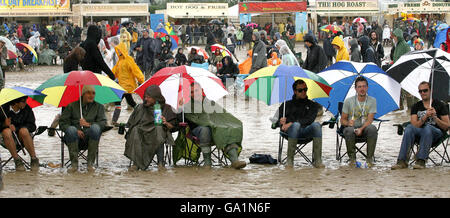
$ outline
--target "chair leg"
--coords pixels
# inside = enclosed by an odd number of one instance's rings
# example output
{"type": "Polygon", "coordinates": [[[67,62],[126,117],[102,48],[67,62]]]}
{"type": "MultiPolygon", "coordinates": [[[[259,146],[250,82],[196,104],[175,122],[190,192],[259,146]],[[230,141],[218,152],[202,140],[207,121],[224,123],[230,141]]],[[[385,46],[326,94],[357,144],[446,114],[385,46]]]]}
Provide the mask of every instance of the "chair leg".
{"type": "Polygon", "coordinates": [[[284,139],[280,134],[279,139],[279,144],[278,157],[278,161],[281,165],[282,163],[282,159],[281,161],[282,156],[282,152],[284,140],[284,139]]]}

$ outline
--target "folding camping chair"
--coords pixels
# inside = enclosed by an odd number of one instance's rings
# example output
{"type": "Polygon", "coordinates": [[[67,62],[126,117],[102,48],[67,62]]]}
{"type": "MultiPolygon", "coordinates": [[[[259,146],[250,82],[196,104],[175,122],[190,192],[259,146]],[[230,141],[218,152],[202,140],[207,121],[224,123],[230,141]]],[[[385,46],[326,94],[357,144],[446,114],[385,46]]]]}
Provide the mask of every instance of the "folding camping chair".
{"type": "MultiPolygon", "coordinates": [[[[16,144],[16,148],[19,159],[21,159],[26,169],[31,169],[31,167],[30,163],[26,161],[23,157],[20,156],[20,152],[24,151],[23,152],[25,155],[25,147],[20,145],[15,137],[13,137],[16,144]]],[[[39,126],[36,130],[35,132],[31,133],[32,138],[34,141],[34,137],[43,133],[48,128],[45,126],[39,126]]],[[[11,155],[7,160],[3,161],[2,162],[0,165],[0,169],[2,169],[7,163],[13,159],[13,158],[11,155]]],[[[0,145],[6,149],[7,149],[6,146],[3,141],[3,138],[0,134],[0,145]]]]}
{"type": "MultiPolygon", "coordinates": [[[[338,160],[341,162],[343,157],[348,153],[346,152],[341,154],[342,146],[345,140],[343,131],[344,127],[340,125],[339,119],[342,114],[343,102],[339,102],[338,105],[338,112],[333,118],[321,124],[324,125],[328,125],[332,129],[336,125],[337,129],[336,130],[336,160],[338,160]]],[[[355,146],[356,150],[356,152],[361,154],[364,158],[368,158],[367,157],[366,153],[362,150],[367,144],[367,138],[365,137],[356,137],[356,142],[355,146]],[[356,145],[361,144],[360,146],[356,145]]],[[[383,120],[375,118],[374,117],[374,122],[378,122],[377,131],[379,132],[380,127],[383,122],[390,121],[388,120],[383,120]]],[[[375,162],[375,158],[374,156],[374,160],[375,162]]]]}
{"type": "MultiPolygon", "coordinates": [[[[298,154],[306,160],[309,164],[313,165],[313,163],[314,159],[312,158],[311,160],[306,156],[302,150],[303,148],[313,140],[313,138],[297,138],[298,142],[294,153],[294,157],[298,154]]],[[[278,159],[277,159],[280,164],[285,164],[287,160],[287,155],[283,160],[282,157],[282,153],[284,141],[285,139],[287,140],[288,139],[288,135],[286,132],[280,131],[279,142],[278,159]]]]}
{"type": "MultiPolygon", "coordinates": [[[[204,160],[200,161],[201,150],[199,144],[199,139],[193,135],[191,133],[189,126],[185,123],[179,123],[180,129],[177,138],[175,142],[176,146],[173,150],[173,161],[175,166],[178,160],[182,158],[186,161],[183,163],[187,166],[191,166],[194,165],[199,166],[204,163],[204,160]]],[[[225,166],[229,165],[228,159],[221,149],[219,149],[215,146],[212,145],[211,158],[213,165],[225,166]]]]}
{"type": "MultiPolygon", "coordinates": [[[[71,164],[70,160],[66,162],[63,161],[65,161],[64,152],[64,148],[66,143],[65,140],[64,135],[64,131],[61,130],[63,129],[57,128],[51,128],[45,127],[49,130],[54,130],[60,139],[61,143],[61,168],[65,166],[69,168],[71,164]]],[[[88,150],[88,141],[86,140],[79,140],[79,144],[78,146],[79,150],[78,154],[78,158],[82,158],[83,159],[87,162],[87,155],[85,154],[88,150]]],[[[95,164],[97,168],[98,166],[99,148],[97,149],[96,158],[96,162],[95,164]]]]}
{"type": "MultiPolygon", "coordinates": [[[[447,131],[445,134],[438,140],[431,145],[430,151],[428,156],[428,160],[430,160],[435,166],[442,165],[445,160],[446,163],[450,163],[450,157],[447,150],[447,147],[449,143],[450,137],[447,131]],[[440,158],[440,160],[436,160],[431,157],[432,154],[436,154],[438,159],[440,158]],[[439,152],[439,150],[442,146],[442,152],[439,152]]],[[[419,143],[420,138],[416,137],[414,143],[411,147],[409,152],[408,153],[408,160],[406,161],[409,161],[412,152],[414,158],[410,161],[410,165],[414,163],[417,159],[415,157],[419,149],[420,144],[419,143]]],[[[410,122],[405,122],[401,124],[395,124],[393,125],[398,127],[397,132],[398,135],[403,135],[404,130],[406,126],[410,124],[410,122]]]]}

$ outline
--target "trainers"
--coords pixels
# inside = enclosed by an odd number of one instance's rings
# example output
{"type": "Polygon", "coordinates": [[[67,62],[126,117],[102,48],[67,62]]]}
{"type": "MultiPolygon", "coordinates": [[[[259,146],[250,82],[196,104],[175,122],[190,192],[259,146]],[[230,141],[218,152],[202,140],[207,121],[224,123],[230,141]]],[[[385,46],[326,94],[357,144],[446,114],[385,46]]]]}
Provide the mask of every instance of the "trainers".
{"type": "Polygon", "coordinates": [[[39,169],[39,165],[40,167],[39,163],[39,159],[35,157],[36,158],[31,158],[31,170],[34,171],[38,171],[39,169]]]}
{"type": "Polygon", "coordinates": [[[22,161],[23,160],[18,159],[14,159],[15,167],[16,171],[26,171],[24,164],[22,161]]]}
{"type": "Polygon", "coordinates": [[[425,161],[423,160],[419,160],[421,159],[417,160],[413,167],[413,169],[425,169],[425,161]]]}
{"type": "Polygon", "coordinates": [[[408,165],[406,161],[402,160],[398,160],[396,165],[392,166],[391,169],[391,170],[395,170],[408,168],[408,165]]]}
{"type": "Polygon", "coordinates": [[[236,169],[240,169],[245,167],[246,166],[246,162],[244,161],[236,161],[234,162],[233,162],[231,166],[236,169]]]}

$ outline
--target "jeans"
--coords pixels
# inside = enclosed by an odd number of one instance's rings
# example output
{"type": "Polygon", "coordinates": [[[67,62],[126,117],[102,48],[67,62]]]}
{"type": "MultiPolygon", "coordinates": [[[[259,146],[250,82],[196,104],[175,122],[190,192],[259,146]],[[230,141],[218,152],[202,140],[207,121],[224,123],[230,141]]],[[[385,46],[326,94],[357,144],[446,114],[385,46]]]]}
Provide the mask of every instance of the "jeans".
{"type": "Polygon", "coordinates": [[[432,144],[440,139],[444,135],[440,129],[428,124],[421,128],[414,127],[411,123],[405,129],[398,158],[398,160],[402,160],[406,161],[411,147],[413,145],[417,136],[419,139],[419,150],[416,156],[418,160],[426,160],[428,157],[430,149],[432,144]]]}
{"type": "Polygon", "coordinates": [[[287,129],[288,138],[308,138],[310,137],[315,138],[319,137],[320,139],[322,136],[322,130],[321,125],[317,122],[315,122],[303,128],[300,123],[296,122],[295,122],[287,129]]]}
{"type": "MultiPolygon", "coordinates": [[[[99,141],[102,133],[102,131],[99,125],[97,124],[92,124],[90,128],[85,128],[83,131],[88,140],[99,141]]],[[[79,130],[77,128],[73,126],[70,126],[66,129],[65,134],[65,140],[67,144],[77,142],[78,144],[79,139],[77,131],[79,130]]]]}
{"type": "Polygon", "coordinates": [[[192,130],[192,134],[198,138],[200,142],[199,141],[200,145],[203,145],[210,144],[212,140],[211,129],[208,127],[202,126],[198,126],[192,130]]]}

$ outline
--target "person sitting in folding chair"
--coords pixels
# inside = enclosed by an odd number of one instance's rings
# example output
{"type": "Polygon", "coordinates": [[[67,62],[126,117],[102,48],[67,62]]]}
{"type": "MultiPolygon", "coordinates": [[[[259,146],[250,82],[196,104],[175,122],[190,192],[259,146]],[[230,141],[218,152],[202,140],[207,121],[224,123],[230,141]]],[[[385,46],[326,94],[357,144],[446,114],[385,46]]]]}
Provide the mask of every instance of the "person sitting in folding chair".
{"type": "Polygon", "coordinates": [[[102,131],[105,127],[106,123],[106,119],[104,106],[94,101],[95,97],[95,90],[94,86],[88,85],[83,86],[81,99],[82,103],[82,115],[81,117],[80,105],[80,101],[76,101],[68,105],[62,113],[60,119],[60,128],[65,134],[64,139],[69,151],[69,155],[71,163],[71,168],[67,171],[70,173],[78,171],[78,161],[79,143],[86,143],[88,148],[87,164],[89,173],[94,171],[94,164],[102,131]]]}
{"type": "Polygon", "coordinates": [[[450,126],[449,117],[449,113],[447,105],[437,99],[433,99],[431,104],[431,83],[424,81],[419,84],[419,90],[422,100],[413,105],[411,112],[411,123],[405,128],[403,137],[397,162],[398,163],[390,168],[393,170],[407,168],[408,166],[408,156],[410,148],[414,145],[415,139],[419,138],[419,149],[416,158],[417,160],[412,168],[417,169],[425,169],[425,161],[427,160],[432,144],[442,138],[450,126]]]}
{"type": "Polygon", "coordinates": [[[3,110],[6,114],[7,118],[5,119],[3,112],[0,112],[0,123],[2,124],[0,128],[5,146],[9,151],[14,160],[15,166],[16,171],[25,171],[25,167],[23,161],[18,157],[16,142],[17,138],[15,138],[14,133],[31,156],[31,170],[35,171],[39,169],[39,161],[36,155],[33,140],[31,134],[33,132],[36,130],[35,118],[34,113],[30,106],[27,105],[26,101],[28,97],[24,95],[24,97],[16,99],[2,106],[3,110]]]}
{"type": "Polygon", "coordinates": [[[296,80],[293,85],[294,95],[292,100],[286,102],[285,114],[283,117],[284,103],[279,107],[279,121],[282,131],[287,133],[288,137],[287,164],[286,162],[286,167],[293,167],[295,151],[299,138],[313,138],[313,165],[317,168],[323,168],[325,167],[322,162],[322,132],[321,125],[314,121],[317,116],[319,109],[319,105],[316,103],[308,99],[307,92],[307,84],[302,80],[296,80]]]}
{"type": "Polygon", "coordinates": [[[244,168],[247,162],[238,160],[239,153],[242,148],[243,128],[242,122],[231,114],[227,112],[217,104],[203,97],[201,85],[195,82],[191,84],[191,99],[189,103],[184,106],[184,115],[191,132],[199,141],[199,146],[203,155],[204,161],[204,166],[208,167],[212,166],[211,154],[212,150],[211,146],[216,145],[216,148],[222,150],[227,156],[231,162],[231,167],[238,169],[244,168]]]}
{"type": "Polygon", "coordinates": [[[342,126],[348,154],[350,160],[349,165],[355,168],[356,164],[356,146],[357,138],[364,138],[367,143],[367,166],[372,167],[374,163],[374,156],[378,133],[376,127],[372,124],[374,119],[375,113],[377,112],[376,99],[368,95],[368,81],[363,77],[361,76],[356,78],[355,83],[356,95],[345,100],[343,105],[342,116],[340,121],[342,126]]]}
{"type": "Polygon", "coordinates": [[[124,155],[134,163],[129,169],[131,171],[135,171],[139,169],[144,170],[149,166],[155,154],[157,154],[157,163],[159,167],[164,167],[164,144],[167,143],[173,146],[175,141],[172,137],[171,131],[176,130],[177,122],[177,116],[171,106],[167,104],[165,99],[162,95],[161,90],[157,85],[152,85],[147,87],[144,94],[144,103],[136,106],[127,123],[129,130],[125,137],[126,139],[125,150],[124,155]],[[155,106],[157,102],[160,106],[162,123],[158,123],[158,121],[155,117],[155,106]]]}

